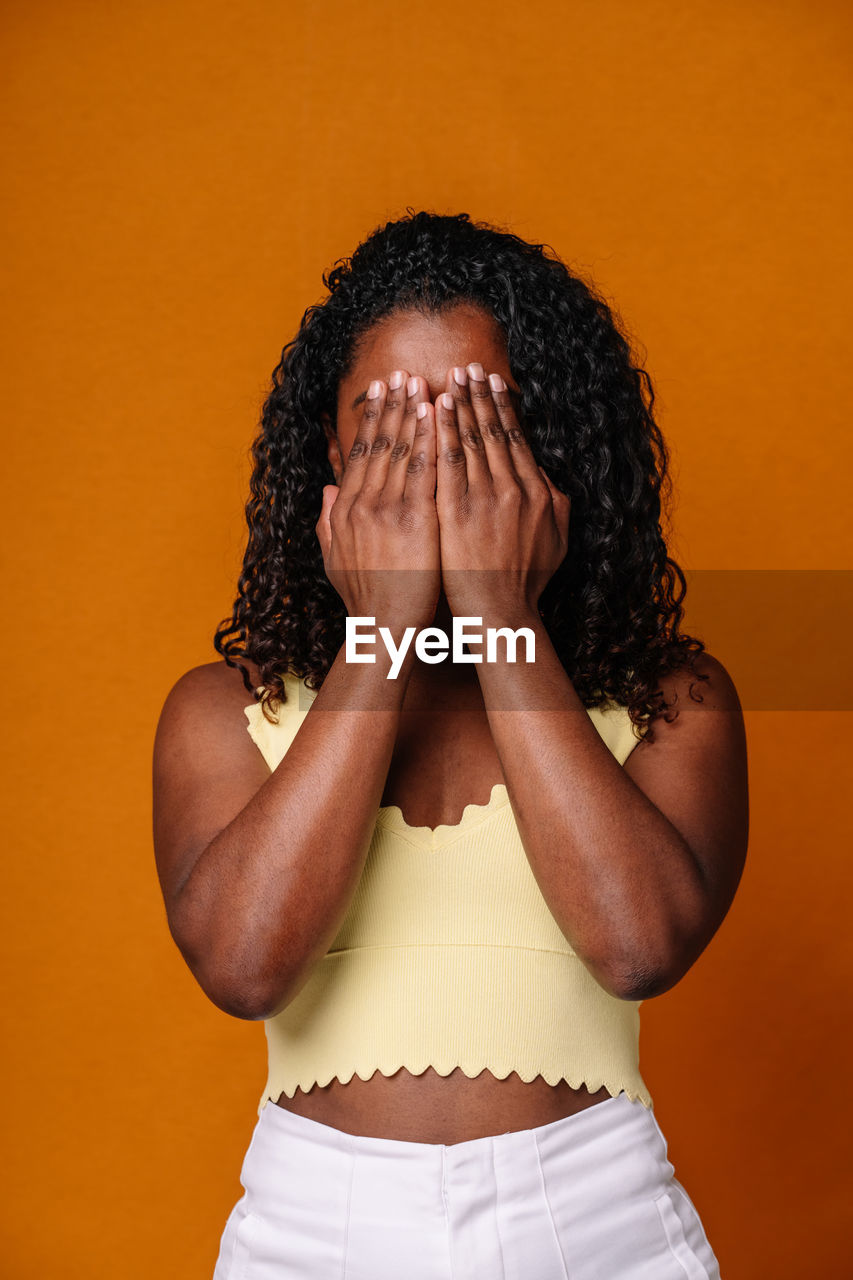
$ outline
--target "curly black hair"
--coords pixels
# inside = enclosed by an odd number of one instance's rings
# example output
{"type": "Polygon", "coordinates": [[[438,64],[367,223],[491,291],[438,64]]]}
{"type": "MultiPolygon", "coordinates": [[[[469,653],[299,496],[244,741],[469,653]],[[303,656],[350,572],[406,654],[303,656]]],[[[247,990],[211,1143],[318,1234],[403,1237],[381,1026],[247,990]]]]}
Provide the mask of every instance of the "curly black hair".
{"type": "Polygon", "coordinates": [[[653,739],[652,722],[670,708],[658,683],[663,675],[688,666],[697,680],[709,679],[694,668],[704,642],[679,633],[686,582],[679,565],[669,557],[660,524],[661,496],[670,497],[669,453],[653,414],[655,396],[650,376],[634,359],[623,325],[593,285],[568,269],[549,245],[535,244],[465,213],[443,215],[407,208],[405,217],[378,226],[347,259],[340,259],[321,277],[330,296],[305,310],[296,336],[282,351],[251,450],[254,465],[246,509],[248,540],[232,615],[219,625],[212,643],[228,665],[240,667],[247,692],[257,695],[241,656],[256,664],[264,687],[262,705],[286,701],[283,674],[287,669],[317,691],[344,642],[346,609],[327,578],[315,529],[325,484],[334,483],[321,414],[336,422],[338,385],[350,370],[358,342],[377,321],[405,308],[435,313],[462,302],[477,304],[496,319],[505,337],[510,370],[522,392],[521,421],[537,462],[572,501],[567,555],[540,598],[539,611],[559,658],[586,708],[612,700],[629,708],[636,735],[653,739]]]}

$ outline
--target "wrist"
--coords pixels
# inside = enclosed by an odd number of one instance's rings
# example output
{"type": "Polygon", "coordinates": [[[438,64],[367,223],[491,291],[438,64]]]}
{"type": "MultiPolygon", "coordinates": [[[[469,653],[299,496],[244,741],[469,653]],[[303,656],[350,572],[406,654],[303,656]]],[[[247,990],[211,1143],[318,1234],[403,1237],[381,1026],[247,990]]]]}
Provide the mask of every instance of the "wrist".
{"type": "Polygon", "coordinates": [[[523,599],[482,597],[465,600],[454,600],[449,602],[451,611],[454,617],[477,617],[482,619],[483,628],[509,627],[513,628],[542,626],[542,621],[538,607],[523,599]]]}

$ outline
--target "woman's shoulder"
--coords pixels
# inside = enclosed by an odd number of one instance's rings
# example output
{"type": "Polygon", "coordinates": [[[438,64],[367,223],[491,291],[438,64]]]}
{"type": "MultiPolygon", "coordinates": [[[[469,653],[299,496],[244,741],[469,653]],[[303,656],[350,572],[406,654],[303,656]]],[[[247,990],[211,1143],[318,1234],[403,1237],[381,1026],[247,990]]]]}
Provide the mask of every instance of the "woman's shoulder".
{"type": "MultiPolygon", "coordinates": [[[[189,669],[174,682],[167,699],[195,706],[215,703],[220,707],[223,703],[234,705],[240,709],[254,700],[253,694],[247,691],[242,672],[239,667],[229,665],[224,659],[200,664],[189,669]]],[[[253,690],[258,688],[260,681],[257,665],[246,659],[240,659],[247,670],[253,690]]]]}
{"type": "MultiPolygon", "coordinates": [[[[212,777],[227,758],[231,772],[245,769],[251,781],[256,781],[257,757],[245,708],[252,717],[257,704],[246,688],[239,668],[233,668],[223,661],[198,664],[187,670],[172,684],[162,705],[154,736],[154,760],[155,776],[171,776],[176,770],[195,775],[208,769],[212,777]]],[[[250,680],[257,680],[257,670],[247,665],[250,680]]]]}
{"type": "Polygon", "coordinates": [[[734,681],[722,661],[704,649],[695,655],[694,668],[686,665],[662,677],[659,684],[668,703],[672,702],[678,707],[685,705],[700,707],[706,710],[716,710],[740,712],[741,707],[734,681]]]}

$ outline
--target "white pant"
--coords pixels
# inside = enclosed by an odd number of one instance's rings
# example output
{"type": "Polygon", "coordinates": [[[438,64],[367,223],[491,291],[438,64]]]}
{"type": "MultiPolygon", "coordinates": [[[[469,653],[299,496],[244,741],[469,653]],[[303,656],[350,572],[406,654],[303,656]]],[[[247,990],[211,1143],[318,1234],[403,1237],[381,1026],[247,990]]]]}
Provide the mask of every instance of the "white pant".
{"type": "Polygon", "coordinates": [[[622,1093],[567,1117],[537,1127],[446,1145],[356,1136],[296,1115],[268,1101],[257,1121],[239,1176],[244,1193],[230,1212],[222,1237],[213,1280],[650,1280],[720,1280],[719,1267],[696,1210],[667,1157],[667,1143],[652,1112],[622,1093]]]}

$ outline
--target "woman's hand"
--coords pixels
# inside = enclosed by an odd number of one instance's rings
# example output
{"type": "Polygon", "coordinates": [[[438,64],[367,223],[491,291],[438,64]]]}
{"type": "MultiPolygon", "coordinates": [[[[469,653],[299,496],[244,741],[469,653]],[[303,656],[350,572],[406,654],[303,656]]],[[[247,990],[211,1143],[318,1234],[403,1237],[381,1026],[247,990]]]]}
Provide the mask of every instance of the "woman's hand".
{"type": "Polygon", "coordinates": [[[441,586],[438,523],[435,499],[436,475],[435,413],[424,378],[410,378],[413,389],[408,395],[407,373],[398,370],[387,383],[377,379],[371,383],[359,427],[339,485],[324,485],[322,508],[315,529],[321,547],[327,576],[345,604],[349,615],[375,617],[377,626],[423,628],[433,621],[441,586]]]}
{"type": "Polygon", "coordinates": [[[570,498],[558,490],[536,461],[513,409],[503,379],[497,374],[487,381],[482,365],[475,363],[465,369],[448,370],[447,389],[436,401],[437,481],[436,502],[439,520],[442,585],[453,615],[510,619],[538,612],[539,597],[567,553],[570,498]],[[454,402],[450,408],[443,403],[447,396],[454,402]],[[464,376],[461,385],[454,375],[464,376]]]}

